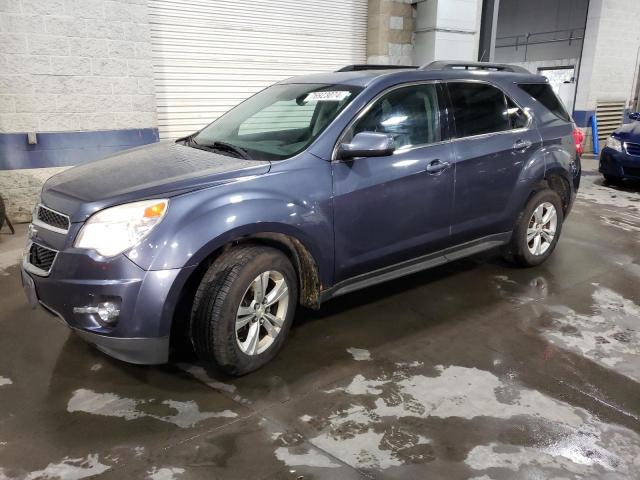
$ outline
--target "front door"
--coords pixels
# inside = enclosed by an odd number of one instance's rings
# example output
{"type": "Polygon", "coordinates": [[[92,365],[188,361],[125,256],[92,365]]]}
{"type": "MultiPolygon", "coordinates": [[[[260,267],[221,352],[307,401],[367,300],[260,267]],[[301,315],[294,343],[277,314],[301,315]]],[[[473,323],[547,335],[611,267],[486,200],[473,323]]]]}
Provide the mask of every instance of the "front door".
{"type": "Polygon", "coordinates": [[[454,171],[451,145],[445,141],[445,119],[440,110],[442,103],[441,87],[434,83],[423,83],[393,88],[373,102],[346,132],[341,142],[347,142],[357,133],[365,131],[390,133],[395,140],[396,152],[386,157],[357,158],[347,161],[338,160],[333,163],[335,254],[335,279],[340,281],[434,251],[445,246],[449,235],[453,194],[454,171]]]}

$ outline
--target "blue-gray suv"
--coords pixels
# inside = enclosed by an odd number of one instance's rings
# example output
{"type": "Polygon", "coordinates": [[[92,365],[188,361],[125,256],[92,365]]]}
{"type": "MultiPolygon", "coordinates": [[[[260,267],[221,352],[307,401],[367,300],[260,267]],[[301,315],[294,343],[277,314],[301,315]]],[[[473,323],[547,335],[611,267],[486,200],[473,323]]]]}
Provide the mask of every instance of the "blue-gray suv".
{"type": "Polygon", "coordinates": [[[283,345],[298,305],[315,308],[333,297],[496,247],[519,266],[535,266],[548,259],[555,247],[579,186],[580,162],[571,119],[545,79],[517,67],[497,64],[437,62],[418,69],[352,65],[337,72],[290,78],[262,90],[192,136],[129,150],[106,159],[73,168],[51,178],[44,186],[35,213],[22,266],[22,279],[29,301],[54,313],[83,338],[111,356],[133,363],[153,364],[167,362],[171,346],[186,339],[200,358],[236,376],[254,370],[272,359],[283,345]]]}

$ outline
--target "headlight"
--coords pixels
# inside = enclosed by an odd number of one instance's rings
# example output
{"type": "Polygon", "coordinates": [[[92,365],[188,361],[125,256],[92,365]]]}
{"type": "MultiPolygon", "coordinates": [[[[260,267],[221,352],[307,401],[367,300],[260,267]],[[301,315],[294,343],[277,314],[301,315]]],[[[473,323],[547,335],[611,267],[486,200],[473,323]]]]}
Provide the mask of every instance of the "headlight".
{"type": "Polygon", "coordinates": [[[616,138],[612,136],[609,136],[606,141],[606,146],[619,152],[622,152],[622,145],[621,141],[616,138]]]}
{"type": "Polygon", "coordinates": [[[134,246],[150,233],[153,228],[161,221],[167,211],[168,199],[158,199],[131,203],[105,209],[91,216],[82,228],[75,242],[75,247],[79,248],[92,249],[103,256],[112,257],[134,246]]]}

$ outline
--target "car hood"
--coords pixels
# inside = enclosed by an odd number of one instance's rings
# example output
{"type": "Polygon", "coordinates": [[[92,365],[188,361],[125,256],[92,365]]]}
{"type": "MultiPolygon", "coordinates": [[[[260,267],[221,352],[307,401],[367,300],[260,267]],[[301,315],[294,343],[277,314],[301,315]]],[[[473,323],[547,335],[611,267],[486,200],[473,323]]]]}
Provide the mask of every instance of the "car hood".
{"type": "Polygon", "coordinates": [[[623,140],[632,142],[636,143],[640,143],[640,122],[636,121],[632,122],[624,125],[615,130],[615,136],[623,140]]]}
{"type": "Polygon", "coordinates": [[[125,151],[104,159],[77,166],[52,177],[45,183],[42,193],[42,202],[50,208],[69,215],[72,222],[84,221],[89,215],[100,209],[119,204],[156,197],[171,197],[179,194],[228,182],[241,177],[260,175],[269,172],[271,162],[256,160],[247,160],[214,153],[189,147],[172,142],[161,142],[125,151]]]}

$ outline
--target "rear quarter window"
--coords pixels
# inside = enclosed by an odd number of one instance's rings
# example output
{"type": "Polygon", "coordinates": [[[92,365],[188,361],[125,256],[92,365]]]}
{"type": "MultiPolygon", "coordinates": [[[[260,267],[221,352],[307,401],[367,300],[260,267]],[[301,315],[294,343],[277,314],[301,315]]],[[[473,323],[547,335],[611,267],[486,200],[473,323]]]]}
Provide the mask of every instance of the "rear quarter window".
{"type": "Polygon", "coordinates": [[[518,84],[518,87],[523,90],[544,106],[548,110],[560,119],[569,122],[571,121],[571,117],[567,112],[564,106],[554,92],[551,86],[545,83],[532,83],[530,84],[518,84]]]}

